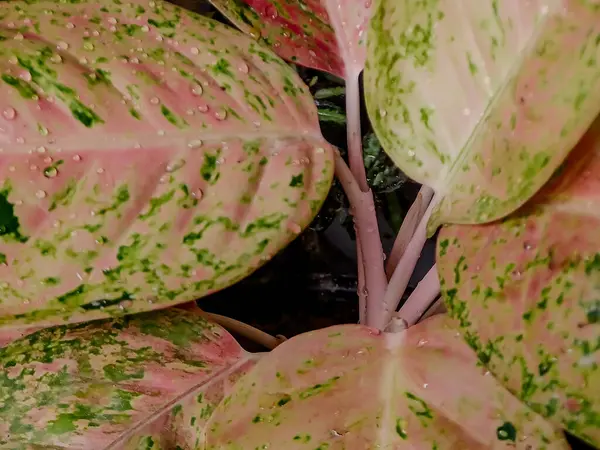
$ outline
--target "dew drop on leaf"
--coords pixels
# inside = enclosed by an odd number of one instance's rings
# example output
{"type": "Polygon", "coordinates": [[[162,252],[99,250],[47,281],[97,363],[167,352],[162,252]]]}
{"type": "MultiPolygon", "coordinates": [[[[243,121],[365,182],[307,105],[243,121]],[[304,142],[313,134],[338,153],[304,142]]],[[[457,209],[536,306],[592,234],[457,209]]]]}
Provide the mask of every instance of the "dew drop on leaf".
{"type": "Polygon", "coordinates": [[[14,108],[10,107],[9,107],[5,109],[4,110],[2,114],[3,116],[6,120],[14,120],[17,114],[16,110],[14,108]]]}
{"type": "Polygon", "coordinates": [[[46,193],[44,190],[38,190],[36,193],[36,197],[40,199],[41,199],[45,198],[47,194],[46,193]]]}
{"type": "Polygon", "coordinates": [[[216,119],[221,121],[226,119],[227,115],[227,111],[226,111],[222,109],[215,113],[215,117],[216,119]]]}
{"type": "Polygon", "coordinates": [[[184,159],[180,159],[178,160],[168,164],[166,168],[166,171],[169,172],[173,172],[179,169],[185,165],[186,161],[184,159]]]}
{"type": "Polygon", "coordinates": [[[202,141],[200,140],[193,140],[188,143],[188,148],[193,149],[194,149],[198,148],[202,146],[202,141]]]}
{"type": "Polygon", "coordinates": [[[58,175],[58,171],[55,166],[51,166],[44,169],[44,176],[48,178],[53,178],[57,176],[58,175]]]}
{"type": "Polygon", "coordinates": [[[294,222],[292,222],[288,224],[288,228],[291,232],[295,234],[299,234],[302,231],[301,226],[294,222]]]}
{"type": "Polygon", "coordinates": [[[202,95],[203,91],[203,89],[201,85],[199,84],[194,84],[192,87],[192,94],[198,96],[202,95]]]}
{"type": "Polygon", "coordinates": [[[199,200],[200,199],[203,197],[203,193],[202,189],[198,188],[192,194],[193,197],[199,200]]]}

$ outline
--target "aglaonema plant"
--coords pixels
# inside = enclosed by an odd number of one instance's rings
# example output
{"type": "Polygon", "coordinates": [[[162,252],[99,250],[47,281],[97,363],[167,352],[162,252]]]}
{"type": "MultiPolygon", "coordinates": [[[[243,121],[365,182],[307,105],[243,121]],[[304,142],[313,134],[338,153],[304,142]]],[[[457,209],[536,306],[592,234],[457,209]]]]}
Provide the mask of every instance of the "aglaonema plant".
{"type": "Polygon", "coordinates": [[[360,145],[358,77],[364,62],[363,30],[370,12],[368,2],[345,10],[340,3],[215,3],[260,44],[225,26],[158,1],[101,2],[16,2],[0,3],[0,54],[3,199],[2,239],[5,300],[0,305],[0,446],[10,450],[46,448],[239,450],[244,449],[569,449],[560,429],[566,429],[598,447],[597,245],[593,233],[600,135],[594,125],[559,171],[555,171],[600,110],[600,70],[597,63],[600,8],[587,1],[472,2],[464,9],[449,1],[404,3],[379,0],[369,30],[365,84],[369,113],[382,146],[406,174],[425,184],[402,227],[388,265],[389,287],[360,145]],[[292,239],[315,215],[331,182],[333,153],[321,136],[312,99],[291,68],[269,51],[265,43],[290,60],[299,48],[297,61],[335,73],[347,80],[350,169],[338,154],[335,169],[355,209],[363,323],[323,329],[289,340],[267,355],[248,354],[222,329],[193,307],[106,318],[174,305],[221,288],[244,276],[292,239]],[[428,233],[445,224],[440,236],[437,263],[399,313],[404,324],[412,325],[441,289],[450,313],[398,331],[388,326],[428,233]],[[571,227],[580,231],[572,238],[563,233],[571,227]],[[328,53],[314,51],[325,42],[328,53]]]}
{"type": "Polygon", "coordinates": [[[0,55],[0,204],[2,208],[0,228],[1,327],[16,330],[30,325],[43,326],[145,311],[193,300],[225,287],[248,275],[293,239],[313,219],[326,195],[333,175],[332,149],[320,135],[316,111],[307,89],[288,65],[234,29],[165,3],[129,2],[123,5],[106,2],[101,11],[93,1],[70,4],[43,2],[1,2],[0,55]]]}
{"type": "MultiPolygon", "coordinates": [[[[381,329],[389,326],[426,240],[426,225],[430,236],[443,223],[485,223],[508,215],[535,194],[562,161],[595,117],[600,103],[597,66],[594,62],[599,18],[596,4],[591,2],[538,0],[534,1],[468,2],[465,7],[449,1],[420,2],[372,1],[323,1],[300,2],[212,0],[213,4],[243,30],[270,46],[281,56],[296,63],[325,70],[346,79],[348,149],[351,173],[339,157],[336,161],[336,172],[353,206],[357,231],[357,247],[361,322],[381,329]],[[360,137],[358,77],[369,54],[364,81],[367,103],[372,123],[386,151],[408,176],[424,184],[401,229],[385,269],[371,194],[365,176],[360,137]],[[558,136],[546,132],[548,125],[556,129],[558,136]],[[369,34],[364,31],[372,13],[369,34]]],[[[413,324],[439,293],[435,266],[423,285],[398,315],[405,326],[413,324]]]]}

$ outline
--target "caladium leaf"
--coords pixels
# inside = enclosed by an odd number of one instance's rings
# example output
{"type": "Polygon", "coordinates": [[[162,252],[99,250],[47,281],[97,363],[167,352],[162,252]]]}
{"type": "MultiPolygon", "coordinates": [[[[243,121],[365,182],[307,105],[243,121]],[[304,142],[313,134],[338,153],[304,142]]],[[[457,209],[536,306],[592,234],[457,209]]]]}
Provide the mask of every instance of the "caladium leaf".
{"type": "Polygon", "coordinates": [[[600,66],[597,61],[600,12],[597,2],[574,0],[435,1],[405,2],[378,0],[368,32],[368,54],[364,77],[367,106],[374,128],[385,150],[408,176],[435,189],[439,202],[429,222],[430,235],[442,223],[484,223],[506,216],[527,201],[543,185],[581,137],[600,109],[600,66]]]}
{"type": "Polygon", "coordinates": [[[240,29],[270,46],[279,55],[285,59],[301,65],[325,71],[343,78],[351,74],[355,77],[363,68],[366,55],[364,36],[369,17],[372,0],[361,0],[355,1],[337,0],[209,0],[217,8],[240,29]]]}
{"type": "Polygon", "coordinates": [[[477,367],[475,355],[446,323],[447,317],[438,316],[398,334],[381,334],[370,328],[357,325],[338,326],[309,333],[289,340],[264,357],[236,386],[229,397],[217,407],[206,428],[206,450],[248,449],[265,448],[293,450],[308,449],[374,449],[389,450],[402,448],[423,449],[499,449],[503,448],[568,449],[566,442],[545,420],[518,401],[493,378],[477,367]]]}
{"type": "Polygon", "coordinates": [[[249,274],[296,236],[311,221],[326,196],[333,174],[332,151],[320,134],[316,110],[307,88],[287,65],[268,50],[233,29],[160,1],[135,0],[126,4],[105,0],[72,2],[16,1],[0,3],[0,205],[2,213],[0,224],[0,326],[48,325],[143,311],[192,300],[229,285],[249,274]]]}
{"type": "Polygon", "coordinates": [[[257,356],[245,352],[225,330],[206,321],[197,312],[174,309],[79,325],[64,325],[39,331],[0,349],[0,363],[3,368],[0,379],[0,448],[10,450],[40,448],[88,448],[96,450],[111,449],[120,450],[198,448],[207,419],[237,380],[255,364],[257,356]]]}
{"type": "Polygon", "coordinates": [[[479,359],[516,395],[536,411],[595,446],[600,447],[600,263],[600,216],[600,121],[597,121],[568,158],[561,173],[517,213],[497,223],[480,226],[451,226],[443,228],[439,238],[437,263],[443,292],[449,312],[458,321],[469,344],[479,355],[479,359]]]}

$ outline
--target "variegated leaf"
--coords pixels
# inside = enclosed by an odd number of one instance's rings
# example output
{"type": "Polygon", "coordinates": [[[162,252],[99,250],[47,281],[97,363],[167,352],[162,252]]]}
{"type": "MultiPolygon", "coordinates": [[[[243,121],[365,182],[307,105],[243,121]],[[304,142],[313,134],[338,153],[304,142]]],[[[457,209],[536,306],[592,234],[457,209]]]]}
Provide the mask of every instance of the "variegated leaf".
{"type": "Polygon", "coordinates": [[[64,325],[36,332],[0,349],[0,364],[3,368],[0,377],[0,448],[8,450],[42,449],[147,450],[200,448],[204,427],[213,410],[227,394],[236,380],[254,365],[257,357],[244,352],[234,339],[223,329],[206,321],[192,311],[171,309],[113,320],[98,321],[82,325],[64,325]]]}
{"type": "Polygon", "coordinates": [[[283,449],[287,450],[340,449],[352,450],[375,449],[388,450],[405,448],[457,450],[502,449],[569,449],[561,435],[538,415],[522,404],[493,378],[476,366],[476,356],[446,323],[447,317],[438,316],[398,334],[382,334],[366,327],[355,325],[338,326],[309,333],[289,340],[264,357],[236,386],[230,397],[218,406],[207,425],[205,450],[230,450],[283,449]]]}
{"type": "Polygon", "coordinates": [[[368,54],[364,80],[368,110],[378,136],[385,150],[407,175],[434,188],[439,201],[429,223],[430,235],[442,223],[484,223],[506,216],[527,201],[548,179],[586,130],[600,109],[600,3],[589,0],[436,0],[405,2],[378,0],[368,32],[368,54]]]}
{"type": "Polygon", "coordinates": [[[231,28],[160,1],[136,0],[124,3],[107,0],[68,2],[40,1],[0,2],[0,240],[0,326],[49,325],[144,311],[192,300],[229,285],[248,275],[294,238],[312,220],[326,195],[333,175],[332,151],[320,134],[316,111],[306,87],[286,64],[267,49],[231,28]]]}
{"type": "Polygon", "coordinates": [[[295,63],[325,71],[344,78],[349,75],[357,76],[363,68],[365,59],[365,31],[369,18],[372,0],[209,0],[240,29],[268,45],[280,56],[295,63]]]}
{"type": "Polygon", "coordinates": [[[500,222],[481,226],[451,226],[443,228],[439,237],[437,265],[440,273],[442,289],[450,314],[457,320],[468,343],[478,354],[480,359],[512,392],[533,409],[565,429],[598,447],[600,442],[600,233],[600,121],[598,119],[566,161],[565,166],[552,182],[516,213],[500,222]]]}

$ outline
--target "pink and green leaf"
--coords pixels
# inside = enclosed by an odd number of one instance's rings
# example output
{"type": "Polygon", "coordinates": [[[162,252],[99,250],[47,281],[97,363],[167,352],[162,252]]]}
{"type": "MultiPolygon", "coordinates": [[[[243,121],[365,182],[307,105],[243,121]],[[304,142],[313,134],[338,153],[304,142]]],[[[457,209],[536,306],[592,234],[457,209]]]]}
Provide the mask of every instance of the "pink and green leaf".
{"type": "Polygon", "coordinates": [[[98,321],[82,325],[66,325],[42,330],[16,341],[0,350],[0,364],[3,368],[0,380],[0,447],[9,450],[40,448],[76,448],[133,450],[150,449],[200,448],[204,426],[215,408],[228,393],[235,382],[254,365],[257,358],[245,352],[225,330],[206,321],[195,312],[171,309],[113,320],[98,321]]]}
{"type": "Polygon", "coordinates": [[[569,157],[557,175],[528,204],[501,222],[477,226],[449,226],[442,229],[438,243],[438,265],[443,294],[450,314],[459,324],[463,335],[480,359],[508,389],[533,409],[563,428],[598,447],[600,443],[600,235],[600,120],[597,120],[569,157]]]}
{"type": "Polygon", "coordinates": [[[569,449],[559,432],[537,414],[522,404],[481,368],[476,366],[476,356],[447,324],[448,318],[439,315],[399,334],[384,334],[363,326],[355,325],[338,326],[309,333],[293,338],[263,357],[247,375],[239,381],[229,397],[217,407],[206,428],[206,450],[251,449],[261,448],[295,450],[316,449],[375,449],[389,450],[398,448],[427,449],[502,449],[506,448],[569,449]]]}
{"type": "Polygon", "coordinates": [[[344,78],[351,73],[354,77],[362,70],[366,56],[365,45],[365,30],[369,19],[371,0],[209,0],[216,7],[241,30],[271,47],[278,55],[291,62],[325,71],[344,78]]]}
{"type": "Polygon", "coordinates": [[[514,211],[534,195],[566,157],[600,110],[600,65],[597,60],[600,30],[600,11],[596,2],[575,0],[503,0],[487,0],[400,2],[393,0],[378,0],[368,29],[367,61],[364,78],[368,111],[376,132],[385,150],[408,176],[434,188],[439,202],[429,222],[430,234],[442,223],[485,223],[501,218],[514,211]]]}
{"type": "Polygon", "coordinates": [[[292,240],[313,219],[328,191],[333,174],[332,150],[320,134],[316,110],[308,90],[290,67],[266,48],[233,29],[160,1],[135,0],[124,4],[108,1],[55,2],[43,1],[0,1],[0,213],[0,326],[13,328],[51,325],[145,311],[193,300],[235,283],[256,269],[292,240]]]}

